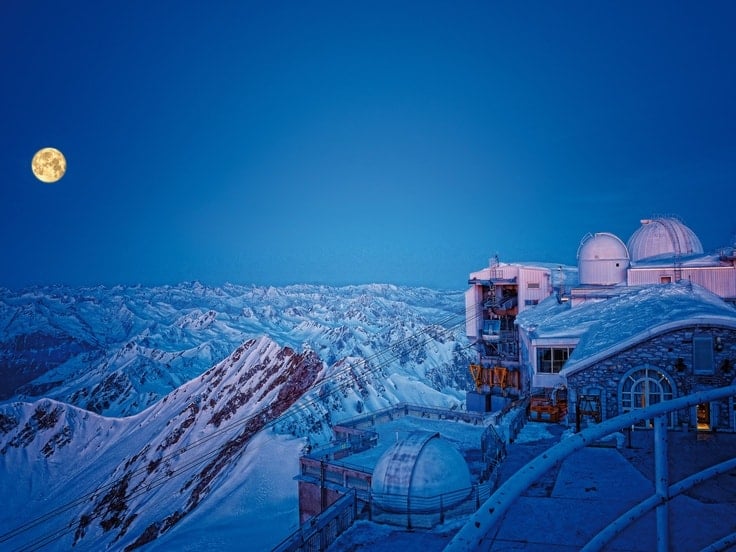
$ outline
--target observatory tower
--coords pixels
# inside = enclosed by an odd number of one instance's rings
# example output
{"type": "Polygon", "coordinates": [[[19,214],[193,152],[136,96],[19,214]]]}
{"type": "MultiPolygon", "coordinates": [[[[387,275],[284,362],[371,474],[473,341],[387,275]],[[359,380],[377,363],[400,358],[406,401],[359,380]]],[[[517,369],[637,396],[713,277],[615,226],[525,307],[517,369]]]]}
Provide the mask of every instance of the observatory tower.
{"type": "Polygon", "coordinates": [[[489,412],[501,409],[512,399],[519,397],[527,385],[520,371],[518,333],[515,324],[516,316],[525,309],[535,305],[552,294],[551,271],[544,267],[500,263],[496,257],[489,262],[489,267],[470,274],[468,289],[465,296],[466,312],[466,335],[475,345],[478,355],[476,362],[470,365],[470,371],[476,388],[466,393],[466,406],[469,411],[489,412]]]}

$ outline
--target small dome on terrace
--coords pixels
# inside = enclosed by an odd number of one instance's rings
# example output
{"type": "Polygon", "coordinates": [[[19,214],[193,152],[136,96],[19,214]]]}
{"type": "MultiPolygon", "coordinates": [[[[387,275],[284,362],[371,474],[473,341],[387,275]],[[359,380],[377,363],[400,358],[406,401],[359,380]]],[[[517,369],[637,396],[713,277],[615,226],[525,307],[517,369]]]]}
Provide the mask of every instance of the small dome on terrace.
{"type": "Polygon", "coordinates": [[[421,432],[414,432],[404,439],[393,444],[379,459],[373,472],[371,488],[373,499],[376,503],[387,510],[404,511],[410,503],[413,510],[424,509],[431,510],[434,503],[440,504],[440,496],[442,506],[447,507],[464,501],[471,492],[471,480],[469,468],[464,458],[456,448],[437,433],[421,432]]]}

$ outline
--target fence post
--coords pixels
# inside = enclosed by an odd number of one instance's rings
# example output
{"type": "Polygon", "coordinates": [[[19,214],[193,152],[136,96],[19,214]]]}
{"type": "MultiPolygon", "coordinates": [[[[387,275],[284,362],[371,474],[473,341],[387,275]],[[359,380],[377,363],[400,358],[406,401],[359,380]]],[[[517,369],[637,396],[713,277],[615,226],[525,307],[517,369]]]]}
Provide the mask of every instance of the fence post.
{"type": "Polygon", "coordinates": [[[351,524],[357,519],[358,515],[358,506],[357,491],[353,488],[352,495],[352,517],[351,524]]]}
{"type": "Polygon", "coordinates": [[[654,418],[654,426],[655,480],[655,491],[657,496],[661,497],[662,503],[656,507],[657,540],[657,550],[660,552],[667,552],[669,549],[669,499],[668,446],[667,419],[667,415],[661,415],[654,418]]]}
{"type": "Polygon", "coordinates": [[[327,500],[325,483],[326,477],[325,470],[326,472],[326,467],[324,458],[322,458],[320,462],[320,513],[326,509],[326,504],[327,500]]]}
{"type": "Polygon", "coordinates": [[[407,493],[407,529],[411,531],[412,530],[411,515],[411,500],[410,498],[411,494],[411,490],[409,489],[407,493]]]}

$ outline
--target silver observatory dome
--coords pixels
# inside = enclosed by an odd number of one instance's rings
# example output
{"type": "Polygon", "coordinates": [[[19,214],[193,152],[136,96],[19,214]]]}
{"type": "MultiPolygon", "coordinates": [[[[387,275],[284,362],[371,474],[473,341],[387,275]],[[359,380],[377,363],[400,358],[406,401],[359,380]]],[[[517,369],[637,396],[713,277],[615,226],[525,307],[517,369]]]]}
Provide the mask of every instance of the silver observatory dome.
{"type": "Polygon", "coordinates": [[[580,284],[595,285],[613,285],[626,282],[626,272],[629,266],[629,253],[625,244],[614,234],[604,232],[593,234],[587,234],[581,241],[577,254],[578,258],[579,280],[580,284]]]}
{"type": "Polygon", "coordinates": [[[468,466],[462,455],[456,448],[437,433],[423,432],[413,432],[404,439],[396,442],[384,452],[378,461],[373,472],[371,487],[374,502],[386,511],[403,512],[410,506],[413,511],[430,511],[434,509],[441,495],[443,507],[450,507],[465,500],[471,491],[471,478],[468,466]]]}
{"type": "Polygon", "coordinates": [[[640,228],[635,231],[630,238],[627,245],[632,262],[665,257],[686,256],[703,253],[703,247],[697,235],[679,219],[672,217],[660,217],[662,218],[646,219],[642,220],[640,228]]]}

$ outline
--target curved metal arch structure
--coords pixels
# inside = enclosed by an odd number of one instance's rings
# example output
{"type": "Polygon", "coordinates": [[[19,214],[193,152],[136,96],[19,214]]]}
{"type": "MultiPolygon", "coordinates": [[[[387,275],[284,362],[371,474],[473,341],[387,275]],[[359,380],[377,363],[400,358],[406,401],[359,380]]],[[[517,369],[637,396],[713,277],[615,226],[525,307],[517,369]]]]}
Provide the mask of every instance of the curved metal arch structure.
{"type": "MultiPolygon", "coordinates": [[[[660,403],[641,409],[636,409],[588,428],[562,441],[524,466],[494,492],[469,519],[445,548],[446,552],[474,551],[480,548],[486,536],[499,525],[505,514],[527,488],[559,462],[598,439],[649,419],[654,419],[655,494],[642,502],[612,522],[583,548],[588,552],[601,549],[630,524],[649,511],[656,508],[657,538],[658,551],[663,552],[669,550],[669,500],[701,482],[736,467],[736,458],[711,467],[670,486],[667,464],[668,445],[666,416],[671,412],[708,402],[736,395],[736,385],[699,392],[660,403]]],[[[727,536],[711,546],[717,546],[722,542],[734,543],[736,539],[736,533],[727,536]]]]}

